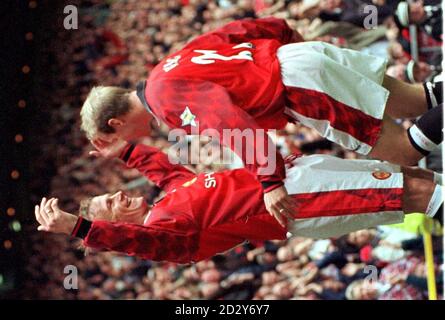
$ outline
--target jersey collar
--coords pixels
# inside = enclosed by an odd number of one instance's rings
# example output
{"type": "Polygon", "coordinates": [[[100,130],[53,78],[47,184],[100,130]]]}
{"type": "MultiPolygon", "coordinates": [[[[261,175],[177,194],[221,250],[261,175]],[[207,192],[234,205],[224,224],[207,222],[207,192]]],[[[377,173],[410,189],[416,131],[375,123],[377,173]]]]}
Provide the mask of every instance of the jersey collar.
{"type": "Polygon", "coordinates": [[[146,81],[142,81],[138,83],[136,87],[136,93],[141,102],[146,109],[155,119],[156,120],[158,125],[160,125],[160,121],[156,115],[154,113],[150,107],[145,97],[146,83],[146,81]]]}

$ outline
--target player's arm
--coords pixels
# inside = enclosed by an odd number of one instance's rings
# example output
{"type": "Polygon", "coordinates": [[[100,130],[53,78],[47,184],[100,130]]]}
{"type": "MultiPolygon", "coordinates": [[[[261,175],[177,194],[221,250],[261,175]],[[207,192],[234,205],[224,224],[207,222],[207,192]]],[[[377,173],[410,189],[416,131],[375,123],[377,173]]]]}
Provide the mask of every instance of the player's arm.
{"type": "Polygon", "coordinates": [[[83,239],[84,245],[88,247],[103,251],[116,251],[132,256],[137,256],[146,259],[160,261],[168,261],[180,263],[188,263],[192,260],[198,239],[197,231],[192,224],[187,224],[187,227],[179,229],[164,228],[160,226],[146,226],[134,224],[112,222],[96,220],[92,222],[64,211],[58,207],[57,200],[53,198],[48,200],[44,198],[39,206],[35,206],[35,212],[36,218],[39,223],[38,231],[43,231],[64,234],[83,239]]]}
{"type": "Polygon", "coordinates": [[[234,21],[212,32],[196,38],[192,42],[198,41],[215,42],[215,43],[222,42],[238,43],[247,42],[256,39],[275,39],[279,41],[284,45],[285,44],[304,41],[302,36],[296,31],[290,28],[285,20],[272,17],[255,19],[249,18],[234,21]]]}
{"type": "Polygon", "coordinates": [[[204,134],[218,139],[224,145],[233,150],[243,161],[246,168],[254,174],[262,185],[266,193],[282,185],[285,174],[284,160],[265,130],[260,127],[252,117],[241,108],[234,104],[226,89],[219,85],[208,81],[189,79],[171,79],[163,81],[162,85],[152,84],[152,95],[158,97],[155,103],[165,106],[160,117],[171,127],[185,129],[191,134],[204,134]],[[161,94],[164,87],[172,88],[174,93],[167,96],[161,94]]]}
{"type": "Polygon", "coordinates": [[[255,120],[242,109],[234,104],[226,90],[221,86],[211,82],[188,79],[170,79],[158,87],[154,84],[152,89],[154,96],[159,97],[158,103],[169,107],[164,109],[162,117],[167,124],[172,127],[188,129],[192,131],[194,126],[199,133],[218,137],[220,142],[231,149],[242,159],[246,169],[252,172],[263,187],[267,209],[283,224],[283,219],[277,217],[283,214],[293,215],[292,201],[288,196],[284,186],[285,171],[284,160],[265,130],[259,127],[255,120]],[[173,87],[178,94],[168,95],[162,95],[163,86],[173,87]],[[190,111],[187,116],[193,118],[193,121],[182,122],[186,105],[190,111]],[[182,94],[186,88],[188,94],[182,94]]]}
{"type": "MultiPolygon", "coordinates": [[[[198,247],[194,244],[198,241],[198,236],[196,230],[189,228],[183,228],[174,230],[162,228],[158,226],[148,226],[126,223],[119,223],[96,220],[92,222],[82,219],[79,223],[78,232],[71,235],[82,239],[85,246],[98,250],[113,251],[124,253],[131,256],[137,256],[141,258],[158,261],[167,261],[181,263],[190,263],[193,259],[193,248],[198,247]]],[[[73,231],[77,231],[75,226],[73,231]]]]}
{"type": "Polygon", "coordinates": [[[181,165],[171,163],[167,155],[163,152],[156,148],[141,144],[128,144],[120,155],[120,159],[124,161],[129,168],[135,168],[148,179],[156,184],[160,188],[168,192],[176,186],[180,185],[192,179],[196,176],[192,171],[181,165]]]}
{"type": "Polygon", "coordinates": [[[174,187],[194,178],[195,174],[181,165],[173,164],[169,161],[168,156],[157,148],[141,144],[131,144],[122,140],[117,141],[110,145],[102,145],[100,140],[91,141],[94,146],[97,149],[89,153],[97,157],[114,158],[118,158],[124,161],[129,168],[135,168],[148,179],[156,184],[160,188],[168,192],[174,187]]]}

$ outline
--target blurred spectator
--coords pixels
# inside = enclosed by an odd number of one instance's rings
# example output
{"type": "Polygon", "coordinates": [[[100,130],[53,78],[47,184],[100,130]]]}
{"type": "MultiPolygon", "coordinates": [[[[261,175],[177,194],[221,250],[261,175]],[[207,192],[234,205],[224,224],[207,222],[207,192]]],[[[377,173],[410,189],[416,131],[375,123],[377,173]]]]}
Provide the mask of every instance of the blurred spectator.
{"type": "Polygon", "coordinates": [[[347,300],[419,300],[423,298],[421,289],[412,285],[406,281],[409,275],[415,275],[423,277],[425,273],[425,264],[419,259],[415,257],[411,257],[397,261],[383,268],[377,281],[368,280],[364,279],[355,281],[349,285],[346,291],[347,300]]]}

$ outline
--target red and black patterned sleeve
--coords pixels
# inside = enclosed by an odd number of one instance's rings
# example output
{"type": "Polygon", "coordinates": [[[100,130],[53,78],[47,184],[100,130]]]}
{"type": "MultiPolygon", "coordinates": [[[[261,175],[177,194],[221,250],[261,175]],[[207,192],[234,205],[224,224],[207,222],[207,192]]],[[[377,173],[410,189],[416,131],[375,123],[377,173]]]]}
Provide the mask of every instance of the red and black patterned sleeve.
{"type": "Polygon", "coordinates": [[[167,261],[179,263],[190,263],[198,247],[199,236],[197,230],[191,224],[184,228],[165,228],[156,225],[152,226],[146,226],[134,224],[103,221],[96,221],[90,222],[86,220],[81,220],[76,232],[71,235],[77,237],[84,239],[84,245],[91,248],[102,251],[115,251],[129,255],[156,261],[167,261]]]}
{"type": "Polygon", "coordinates": [[[161,118],[171,127],[194,130],[191,125],[183,126],[180,115],[184,112],[184,106],[188,106],[189,110],[195,117],[196,126],[201,134],[207,134],[213,137],[217,135],[222,143],[233,150],[243,161],[246,168],[254,174],[262,185],[264,192],[268,192],[282,185],[285,174],[284,160],[265,130],[261,128],[251,116],[241,108],[234,105],[226,89],[219,85],[212,82],[192,79],[165,79],[160,86],[154,82],[152,88],[153,95],[157,97],[156,102],[163,106],[169,106],[158,110],[162,110],[161,118]],[[253,134],[248,138],[242,138],[242,143],[235,143],[230,133],[241,138],[243,134],[253,134]],[[167,95],[164,91],[167,86],[172,92],[167,95]]]}
{"type": "Polygon", "coordinates": [[[123,151],[120,157],[126,164],[130,168],[135,168],[148,179],[156,184],[160,188],[167,192],[179,185],[194,178],[195,174],[182,165],[172,164],[166,154],[156,148],[141,144],[129,145],[123,151]]]}
{"type": "Polygon", "coordinates": [[[275,39],[279,41],[284,45],[290,43],[300,42],[304,41],[303,37],[296,31],[290,28],[285,20],[272,17],[256,19],[249,18],[234,21],[212,32],[203,35],[194,39],[191,43],[198,41],[202,41],[204,37],[207,41],[211,41],[216,43],[221,42],[237,43],[246,42],[256,39],[275,39]]]}

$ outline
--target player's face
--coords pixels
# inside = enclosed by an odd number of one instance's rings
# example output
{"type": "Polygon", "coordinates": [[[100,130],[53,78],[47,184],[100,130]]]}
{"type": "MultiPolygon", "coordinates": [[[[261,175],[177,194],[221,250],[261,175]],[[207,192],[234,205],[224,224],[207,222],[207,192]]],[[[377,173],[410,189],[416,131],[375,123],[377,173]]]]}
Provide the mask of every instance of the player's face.
{"type": "Polygon", "coordinates": [[[135,92],[131,92],[129,100],[130,106],[129,112],[121,116],[113,123],[108,123],[116,130],[115,135],[124,140],[129,141],[137,139],[145,136],[149,136],[151,131],[151,124],[154,119],[151,113],[146,110],[137,96],[135,92]]]}
{"type": "Polygon", "coordinates": [[[99,196],[93,198],[90,205],[89,210],[96,220],[120,221],[125,222],[142,224],[148,211],[148,206],[143,197],[128,197],[123,191],[119,191],[113,194],[106,194],[99,196]]]}

